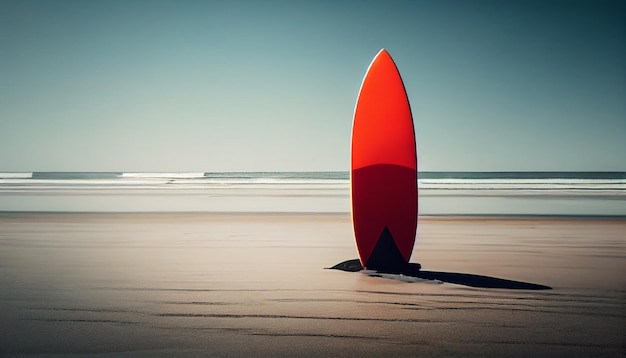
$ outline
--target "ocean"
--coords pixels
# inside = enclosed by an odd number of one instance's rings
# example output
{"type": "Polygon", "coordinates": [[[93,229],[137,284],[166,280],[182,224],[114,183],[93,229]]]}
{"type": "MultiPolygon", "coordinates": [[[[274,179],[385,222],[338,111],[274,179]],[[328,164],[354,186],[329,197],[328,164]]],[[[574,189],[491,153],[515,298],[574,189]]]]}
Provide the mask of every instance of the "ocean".
{"type": "MultiPolygon", "coordinates": [[[[0,172],[0,211],[19,212],[273,212],[350,213],[350,195],[349,172],[344,171],[326,172],[205,172],[183,173],[109,172],[0,172]]],[[[419,172],[419,215],[446,216],[453,215],[626,216],[626,172],[419,172]]]]}
{"type": "Polygon", "coordinates": [[[550,290],[521,290],[429,280],[409,281],[401,275],[374,277],[367,273],[324,269],[358,257],[351,225],[349,172],[288,173],[33,173],[0,173],[0,357],[245,357],[250,356],[305,357],[451,357],[623,357],[625,352],[626,304],[626,179],[624,173],[421,173],[418,183],[420,220],[411,262],[421,264],[425,271],[465,277],[483,276],[549,286],[550,290]]]}

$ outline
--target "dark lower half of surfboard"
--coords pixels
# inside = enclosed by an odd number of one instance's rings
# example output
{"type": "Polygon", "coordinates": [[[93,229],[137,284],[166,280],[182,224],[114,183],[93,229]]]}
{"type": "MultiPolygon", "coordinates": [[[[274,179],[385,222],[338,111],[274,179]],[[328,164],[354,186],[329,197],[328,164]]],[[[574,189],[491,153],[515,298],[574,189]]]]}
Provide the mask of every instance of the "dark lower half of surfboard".
{"type": "Polygon", "coordinates": [[[375,270],[391,272],[404,265],[409,261],[413,249],[417,224],[417,174],[415,169],[394,165],[383,164],[369,166],[353,170],[351,178],[353,226],[360,259],[364,267],[375,270]]]}

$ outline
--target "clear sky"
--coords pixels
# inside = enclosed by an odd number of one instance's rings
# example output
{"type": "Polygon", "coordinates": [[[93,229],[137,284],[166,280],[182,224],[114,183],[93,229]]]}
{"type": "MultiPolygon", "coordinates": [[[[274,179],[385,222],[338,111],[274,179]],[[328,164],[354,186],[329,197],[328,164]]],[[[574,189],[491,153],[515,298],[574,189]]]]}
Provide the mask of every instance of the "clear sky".
{"type": "Polygon", "coordinates": [[[348,170],[352,116],[359,87],[370,61],[383,46],[391,53],[404,80],[414,115],[420,170],[532,171],[626,170],[626,1],[449,1],[445,0],[381,1],[166,1],[151,0],[67,1],[0,0],[0,171],[284,171],[348,170]]]}

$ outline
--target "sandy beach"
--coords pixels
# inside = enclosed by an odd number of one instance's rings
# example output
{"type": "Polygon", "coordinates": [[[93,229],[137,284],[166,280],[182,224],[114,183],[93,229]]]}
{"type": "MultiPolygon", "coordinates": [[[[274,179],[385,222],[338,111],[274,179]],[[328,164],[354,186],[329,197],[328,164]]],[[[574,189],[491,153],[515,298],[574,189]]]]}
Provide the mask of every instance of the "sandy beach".
{"type": "Polygon", "coordinates": [[[349,214],[205,213],[104,214],[92,213],[16,213],[0,212],[0,356],[72,356],[95,355],[99,357],[222,356],[287,356],[552,357],[624,357],[626,349],[626,219],[559,217],[421,217],[412,261],[421,263],[424,269],[484,275],[547,285],[552,290],[539,291],[478,288],[428,281],[410,283],[323,268],[356,257],[349,214]]]}
{"type": "Polygon", "coordinates": [[[564,1],[376,1],[0,0],[0,358],[329,357],[626,358],[626,12],[626,0],[564,1]],[[356,248],[353,218],[359,243],[356,248]]]}

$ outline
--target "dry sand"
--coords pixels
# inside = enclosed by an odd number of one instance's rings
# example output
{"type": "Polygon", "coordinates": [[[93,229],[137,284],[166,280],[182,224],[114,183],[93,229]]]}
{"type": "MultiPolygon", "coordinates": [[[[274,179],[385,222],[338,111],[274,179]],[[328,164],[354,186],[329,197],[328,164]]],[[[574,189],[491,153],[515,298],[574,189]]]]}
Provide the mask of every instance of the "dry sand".
{"type": "Polygon", "coordinates": [[[424,269],[478,274],[544,284],[554,288],[547,291],[488,289],[427,282],[409,283],[322,268],[356,257],[349,214],[36,214],[0,213],[0,356],[78,356],[96,354],[100,357],[127,356],[355,356],[606,357],[626,356],[626,219],[528,218],[420,218],[418,238],[412,261],[420,262],[424,269]]]}

